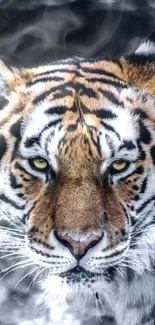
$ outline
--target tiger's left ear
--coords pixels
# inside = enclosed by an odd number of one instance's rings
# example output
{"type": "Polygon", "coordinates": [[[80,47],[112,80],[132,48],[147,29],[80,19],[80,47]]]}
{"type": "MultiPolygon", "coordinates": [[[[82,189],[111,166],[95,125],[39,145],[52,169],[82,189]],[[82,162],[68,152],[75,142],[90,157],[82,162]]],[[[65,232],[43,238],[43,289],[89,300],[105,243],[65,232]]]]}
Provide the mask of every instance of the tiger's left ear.
{"type": "Polygon", "coordinates": [[[5,122],[12,114],[21,112],[23,108],[29,101],[29,96],[28,92],[24,91],[26,90],[26,82],[28,82],[32,75],[31,70],[27,69],[18,69],[11,67],[7,67],[4,62],[0,59],[0,124],[5,123],[5,122]]]}
{"type": "Polygon", "coordinates": [[[15,91],[16,93],[17,88],[23,84],[24,84],[24,78],[23,78],[21,73],[20,70],[19,70],[15,68],[8,68],[2,60],[0,60],[0,99],[1,97],[5,97],[5,98],[9,96],[11,92],[15,91]]]}
{"type": "Polygon", "coordinates": [[[153,42],[148,40],[142,43],[141,43],[135,53],[130,55],[125,58],[120,58],[120,62],[122,66],[122,70],[124,77],[125,81],[131,85],[141,90],[145,90],[148,94],[155,95],[155,42],[153,42]]]}
{"type": "Polygon", "coordinates": [[[7,67],[1,59],[0,62],[0,96],[4,94],[5,90],[7,90],[8,86],[10,89],[9,85],[13,82],[14,78],[13,74],[9,68],[7,68],[7,67]]]}

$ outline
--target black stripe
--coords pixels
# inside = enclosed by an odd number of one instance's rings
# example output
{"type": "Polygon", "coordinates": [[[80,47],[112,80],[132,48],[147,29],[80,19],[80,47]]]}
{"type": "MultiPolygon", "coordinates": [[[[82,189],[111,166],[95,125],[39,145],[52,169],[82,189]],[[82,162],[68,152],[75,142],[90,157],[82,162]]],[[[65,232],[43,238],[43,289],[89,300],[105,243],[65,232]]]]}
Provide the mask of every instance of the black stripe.
{"type": "Polygon", "coordinates": [[[151,198],[146,201],[137,209],[136,210],[137,215],[138,214],[142,212],[142,210],[146,208],[147,206],[148,205],[153,201],[155,200],[155,196],[152,196],[151,198]]]}
{"type": "Polygon", "coordinates": [[[127,84],[123,84],[119,82],[113,80],[102,78],[96,78],[90,77],[92,78],[87,78],[85,79],[89,82],[94,82],[92,83],[98,82],[114,86],[114,87],[118,88],[122,87],[120,88],[127,88],[127,84]]]}
{"type": "Polygon", "coordinates": [[[4,201],[6,203],[12,204],[10,205],[12,206],[16,209],[19,210],[23,210],[25,207],[25,205],[20,206],[18,205],[10,199],[8,197],[7,198],[5,194],[1,194],[0,196],[0,200],[4,201]]]}
{"type": "Polygon", "coordinates": [[[15,168],[25,173],[27,172],[25,170],[16,160],[15,164],[15,168]]]}
{"type": "Polygon", "coordinates": [[[98,57],[94,59],[94,58],[85,59],[81,59],[83,60],[79,62],[81,63],[86,62],[86,63],[90,62],[94,63],[98,62],[100,63],[105,62],[103,63],[109,62],[114,63],[119,66],[121,70],[123,70],[122,67],[122,63],[120,62],[120,58],[119,60],[117,59],[111,58],[104,56],[104,58],[102,57],[98,57]]]}
{"type": "Polygon", "coordinates": [[[22,187],[22,185],[17,183],[17,182],[16,178],[12,172],[10,172],[10,184],[12,188],[17,189],[22,187]]]}
{"type": "MultiPolygon", "coordinates": [[[[68,74],[73,73],[77,75],[77,76],[81,76],[80,72],[78,70],[74,70],[73,68],[73,70],[67,69],[58,69],[60,68],[56,69],[50,70],[43,72],[39,73],[35,75],[34,74],[34,78],[36,78],[42,76],[50,75],[54,73],[60,72],[61,73],[65,73],[63,72],[68,73],[70,73],[68,74]]],[[[66,64],[67,67],[70,67],[69,64],[66,64]]]]}
{"type": "MultiPolygon", "coordinates": [[[[109,258],[114,257],[119,255],[126,250],[126,246],[125,248],[121,249],[123,250],[117,251],[107,256],[103,257],[102,256],[98,257],[92,257],[92,259],[97,260],[102,260],[103,259],[104,260],[109,258]]],[[[107,250],[107,248],[103,249],[102,248],[102,252],[106,252],[107,250]]],[[[102,263],[99,265],[103,265],[106,263],[102,263]]]]}
{"type": "MultiPolygon", "coordinates": [[[[73,87],[74,89],[73,84],[74,83],[69,82],[71,83],[65,83],[64,85],[64,83],[60,85],[53,87],[52,87],[48,90],[42,93],[33,100],[33,104],[35,105],[42,101],[44,101],[47,96],[48,96],[55,91],[59,91],[60,90],[62,92],[61,97],[64,97],[64,93],[63,92],[66,88],[67,87],[73,87]]],[[[67,93],[66,96],[68,95],[67,93]]]]}
{"type": "Polygon", "coordinates": [[[70,124],[67,129],[68,132],[73,132],[77,130],[78,124],[70,124]]]}
{"type": "Polygon", "coordinates": [[[147,186],[148,176],[146,176],[145,179],[144,179],[142,184],[141,187],[140,193],[144,193],[146,189],[147,186]]]}
{"type": "Polygon", "coordinates": [[[82,67],[82,70],[85,72],[89,72],[87,73],[102,75],[104,78],[104,76],[111,77],[112,77],[112,78],[125,82],[116,75],[103,69],[97,69],[82,67]]]}
{"type": "Polygon", "coordinates": [[[51,128],[52,127],[57,125],[60,121],[60,119],[57,119],[57,120],[49,122],[41,131],[38,135],[39,142],[40,140],[41,135],[42,137],[43,132],[51,128]]]}
{"type": "Polygon", "coordinates": [[[118,99],[116,97],[112,92],[105,90],[101,90],[103,89],[99,88],[99,91],[111,102],[116,105],[122,105],[122,103],[120,103],[118,99]]]}
{"type": "Polygon", "coordinates": [[[0,99],[0,111],[3,110],[8,103],[8,100],[3,97],[2,98],[2,94],[1,92],[0,99]]]}
{"type": "Polygon", "coordinates": [[[58,85],[54,87],[52,87],[48,90],[44,92],[38,96],[33,100],[33,104],[35,105],[40,102],[42,101],[49,95],[55,91],[62,91],[62,97],[64,97],[64,95],[63,90],[64,92],[67,87],[70,87],[74,89],[78,92],[86,93],[87,95],[92,97],[96,97],[96,92],[93,91],[91,87],[85,87],[85,85],[79,82],[75,84],[74,82],[65,82],[65,83],[58,85]]]}
{"type": "Polygon", "coordinates": [[[119,151],[124,148],[128,150],[132,150],[136,148],[136,147],[132,141],[130,140],[124,140],[122,145],[119,147],[118,151],[119,151]]]}
{"type": "Polygon", "coordinates": [[[137,108],[133,113],[133,115],[137,116],[138,115],[140,119],[148,119],[148,114],[147,116],[146,112],[144,112],[141,108],[137,108]]]}
{"type": "MultiPolygon", "coordinates": [[[[86,87],[85,87],[81,84],[80,96],[81,95],[86,95],[90,98],[97,98],[97,94],[92,88],[86,87]]],[[[80,88],[80,84],[78,83],[79,88],[80,88]]]]}
{"type": "Polygon", "coordinates": [[[96,115],[98,118],[103,119],[114,119],[118,116],[116,114],[111,112],[110,110],[105,109],[101,109],[99,110],[93,111],[94,115],[96,115]]]}
{"type": "Polygon", "coordinates": [[[20,142],[20,138],[19,140],[18,137],[14,144],[14,147],[12,152],[11,161],[12,161],[16,158],[19,146],[20,142]]]}
{"type": "Polygon", "coordinates": [[[132,176],[136,174],[143,174],[144,170],[143,166],[138,166],[135,171],[134,171],[129,175],[124,176],[126,177],[120,177],[119,180],[120,181],[126,180],[132,176]]]}
{"type": "Polygon", "coordinates": [[[155,146],[154,144],[151,148],[150,152],[151,154],[152,160],[155,167],[155,146]]]}
{"type": "Polygon", "coordinates": [[[63,98],[67,96],[73,96],[73,91],[70,89],[64,88],[63,91],[61,91],[57,93],[57,92],[53,94],[53,99],[55,100],[56,99],[63,98]]]}
{"type": "MultiPolygon", "coordinates": [[[[28,220],[31,212],[35,207],[37,202],[36,200],[34,203],[33,201],[33,206],[30,208],[28,212],[23,215],[22,220],[23,223],[26,224],[26,220],[28,220]]],[[[34,228],[35,228],[35,227],[34,226],[34,228]]]]}
{"type": "Polygon", "coordinates": [[[11,126],[10,131],[13,136],[19,139],[21,139],[21,129],[22,119],[20,118],[11,126]]]}
{"type": "Polygon", "coordinates": [[[101,119],[113,119],[117,117],[117,115],[109,110],[104,108],[103,109],[95,110],[91,110],[85,106],[83,104],[82,106],[82,110],[84,114],[92,114],[101,119]]]}
{"type": "Polygon", "coordinates": [[[37,177],[33,175],[26,170],[16,161],[15,164],[15,168],[23,172],[24,173],[24,177],[22,174],[21,176],[23,181],[27,182],[31,182],[32,180],[36,180],[37,178],[37,177]],[[31,180],[30,178],[26,178],[27,175],[31,176],[31,180]]]}
{"type": "Polygon", "coordinates": [[[0,161],[2,159],[7,150],[7,143],[4,136],[2,135],[0,135],[0,161]]]}
{"type": "Polygon", "coordinates": [[[33,100],[33,104],[35,105],[44,100],[45,100],[46,97],[52,93],[52,91],[56,90],[56,87],[51,87],[49,90],[44,92],[38,96],[33,100]]]}
{"type": "Polygon", "coordinates": [[[57,81],[64,81],[64,78],[56,76],[48,76],[50,77],[39,78],[41,79],[36,79],[31,81],[26,84],[28,87],[32,86],[40,82],[44,82],[57,81]]]}
{"type": "MultiPolygon", "coordinates": [[[[97,141],[95,141],[91,130],[90,131],[91,139],[93,143],[94,144],[96,149],[97,149],[98,154],[101,155],[101,151],[100,142],[99,136],[97,136],[97,141]]],[[[90,147],[90,144],[89,145],[90,147]]]]}
{"type": "Polygon", "coordinates": [[[151,140],[151,134],[147,127],[145,126],[141,119],[139,122],[139,129],[141,140],[142,142],[146,144],[150,144],[151,140]]]}
{"type": "Polygon", "coordinates": [[[138,146],[139,150],[139,155],[138,156],[139,160],[140,160],[144,161],[146,158],[146,153],[145,152],[140,145],[138,146]]]}
{"type": "Polygon", "coordinates": [[[105,128],[106,129],[109,131],[113,132],[117,137],[120,141],[120,136],[116,130],[110,125],[102,121],[101,122],[101,123],[105,128]]]}
{"type": "Polygon", "coordinates": [[[65,106],[57,106],[53,107],[49,107],[46,111],[45,113],[47,114],[51,114],[54,115],[52,114],[62,115],[67,111],[71,111],[69,110],[74,111],[71,109],[69,109],[65,106]]]}
{"type": "Polygon", "coordinates": [[[32,146],[34,145],[32,144],[38,143],[39,145],[39,141],[38,137],[34,137],[32,138],[26,139],[25,143],[24,144],[26,148],[28,148],[32,146]]]}
{"type": "MultiPolygon", "coordinates": [[[[155,228],[155,216],[152,216],[153,220],[152,220],[147,223],[143,224],[143,221],[146,221],[146,214],[144,217],[139,220],[135,220],[134,225],[135,223],[135,227],[134,230],[135,234],[133,238],[131,238],[132,249],[137,248],[137,238],[141,237],[143,234],[142,230],[144,230],[144,231],[148,228],[153,225],[155,228]],[[134,243],[134,247],[133,245],[134,243]]],[[[152,209],[147,212],[147,216],[148,214],[149,216],[152,211],[152,209]]]]}

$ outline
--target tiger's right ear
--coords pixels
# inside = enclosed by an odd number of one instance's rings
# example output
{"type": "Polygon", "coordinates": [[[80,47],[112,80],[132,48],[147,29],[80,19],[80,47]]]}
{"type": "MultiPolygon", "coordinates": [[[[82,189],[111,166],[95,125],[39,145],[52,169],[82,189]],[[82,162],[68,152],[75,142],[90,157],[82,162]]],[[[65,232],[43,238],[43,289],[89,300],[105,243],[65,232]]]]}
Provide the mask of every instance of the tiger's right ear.
{"type": "Polygon", "coordinates": [[[140,90],[144,90],[148,93],[152,95],[155,95],[155,42],[154,42],[147,40],[145,42],[141,43],[135,53],[130,55],[126,57],[121,57],[120,61],[122,65],[122,70],[124,78],[125,81],[131,86],[133,86],[140,90]]]}

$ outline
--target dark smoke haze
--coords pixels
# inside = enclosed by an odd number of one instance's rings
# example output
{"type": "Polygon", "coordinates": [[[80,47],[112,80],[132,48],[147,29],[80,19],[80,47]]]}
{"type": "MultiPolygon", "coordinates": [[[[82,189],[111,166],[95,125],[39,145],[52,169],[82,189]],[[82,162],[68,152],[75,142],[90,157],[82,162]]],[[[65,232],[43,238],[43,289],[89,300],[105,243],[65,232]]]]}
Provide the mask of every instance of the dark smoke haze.
{"type": "Polygon", "coordinates": [[[155,28],[155,0],[57,0],[0,0],[0,55],[6,62],[20,66],[22,65],[27,66],[37,65],[41,63],[49,62],[56,59],[65,58],[73,55],[90,57],[91,56],[99,56],[104,55],[114,57],[123,54],[132,52],[140,41],[150,35],[155,28]]]}

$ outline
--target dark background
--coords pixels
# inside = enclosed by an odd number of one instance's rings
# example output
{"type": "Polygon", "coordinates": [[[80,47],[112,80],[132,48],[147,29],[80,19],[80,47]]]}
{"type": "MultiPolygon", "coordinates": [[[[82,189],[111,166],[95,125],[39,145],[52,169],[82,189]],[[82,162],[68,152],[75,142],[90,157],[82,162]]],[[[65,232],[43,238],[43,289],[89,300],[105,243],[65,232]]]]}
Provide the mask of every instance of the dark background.
{"type": "Polygon", "coordinates": [[[155,0],[0,0],[0,55],[6,62],[20,66],[32,66],[58,59],[68,57],[73,55],[89,57],[100,56],[104,55],[113,57],[132,52],[140,41],[150,35],[155,28],[155,0]]]}
{"type": "MultiPolygon", "coordinates": [[[[53,60],[64,58],[71,56],[86,56],[84,57],[107,56],[114,57],[133,52],[140,42],[151,34],[155,29],[155,0],[0,0],[0,56],[6,63],[17,66],[34,66],[45,63],[49,63],[53,60]]],[[[48,311],[44,312],[40,306],[36,307],[36,302],[40,293],[36,285],[30,285],[32,279],[31,275],[25,278],[25,274],[28,272],[26,268],[20,268],[15,271],[7,274],[0,283],[0,325],[48,325],[48,311]]],[[[91,306],[88,310],[84,309],[80,309],[75,314],[70,311],[66,311],[59,322],[50,322],[50,324],[57,325],[95,325],[99,324],[110,325],[115,325],[111,317],[102,317],[101,323],[97,321],[96,310],[91,306]],[[67,324],[64,317],[68,317],[67,324]]],[[[0,274],[3,275],[11,262],[5,259],[0,259],[0,274]]]]}

